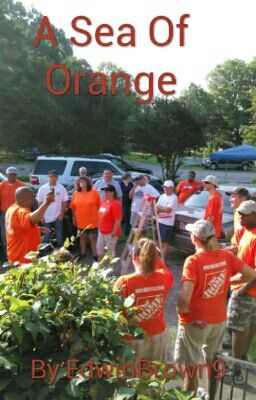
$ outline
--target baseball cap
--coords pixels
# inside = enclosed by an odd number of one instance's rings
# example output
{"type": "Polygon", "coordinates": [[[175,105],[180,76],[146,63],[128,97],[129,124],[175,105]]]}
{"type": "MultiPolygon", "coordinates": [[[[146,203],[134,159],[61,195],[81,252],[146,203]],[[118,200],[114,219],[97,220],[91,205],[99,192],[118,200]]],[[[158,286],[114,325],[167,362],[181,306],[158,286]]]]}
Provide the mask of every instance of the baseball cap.
{"type": "Polygon", "coordinates": [[[239,213],[247,215],[252,213],[255,212],[256,214],[256,202],[252,200],[248,200],[243,202],[242,202],[237,209],[237,210],[239,213]]]}
{"type": "Polygon", "coordinates": [[[204,240],[210,237],[215,235],[215,229],[211,222],[209,221],[202,220],[198,220],[193,224],[187,224],[185,227],[186,230],[190,232],[194,235],[201,240],[204,240]]]}
{"type": "Polygon", "coordinates": [[[136,181],[139,180],[144,179],[144,175],[140,174],[141,175],[137,175],[134,180],[136,181]]]}
{"type": "Polygon", "coordinates": [[[84,173],[87,173],[87,168],[83,166],[79,168],[79,172],[82,173],[80,172],[84,173]]]}
{"type": "Polygon", "coordinates": [[[174,184],[172,180],[166,180],[163,185],[165,187],[169,187],[167,188],[174,187],[174,184]]]}
{"type": "Polygon", "coordinates": [[[208,182],[212,184],[216,187],[218,187],[218,181],[216,177],[217,176],[209,175],[207,176],[206,177],[206,178],[202,180],[204,182],[208,182]]]}
{"type": "Polygon", "coordinates": [[[113,185],[109,184],[104,187],[100,189],[102,190],[111,192],[116,193],[116,189],[113,185]]]}
{"type": "Polygon", "coordinates": [[[17,174],[17,169],[16,168],[11,166],[12,167],[8,167],[6,170],[6,174],[17,174]]]}
{"type": "Polygon", "coordinates": [[[228,195],[237,194],[241,196],[249,198],[250,197],[250,193],[249,192],[246,188],[240,187],[234,187],[231,191],[227,191],[226,194],[228,195]]]}
{"type": "Polygon", "coordinates": [[[58,176],[58,172],[55,170],[52,170],[48,171],[48,176],[58,176]]]}

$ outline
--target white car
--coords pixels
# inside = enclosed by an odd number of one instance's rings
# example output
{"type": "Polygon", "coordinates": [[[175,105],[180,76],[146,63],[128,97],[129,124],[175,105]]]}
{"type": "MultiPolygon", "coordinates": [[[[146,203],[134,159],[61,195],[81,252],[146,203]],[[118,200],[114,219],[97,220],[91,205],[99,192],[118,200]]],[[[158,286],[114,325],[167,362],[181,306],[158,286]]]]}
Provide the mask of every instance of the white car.
{"type": "MultiPolygon", "coordinates": [[[[185,229],[186,224],[193,223],[197,220],[203,218],[205,208],[209,195],[210,194],[203,190],[195,193],[189,198],[182,205],[178,205],[175,216],[174,235],[174,246],[181,251],[188,253],[194,252],[194,247],[191,242],[190,235],[185,229]]],[[[224,200],[222,235],[220,239],[224,242],[229,242],[233,234],[234,218],[233,211],[230,205],[230,197],[225,193],[230,191],[235,185],[231,186],[225,185],[220,185],[218,189],[222,195],[224,200]]],[[[252,196],[255,191],[255,187],[246,187],[252,196]]]]}
{"type": "Polygon", "coordinates": [[[34,189],[38,189],[41,185],[46,183],[48,179],[48,172],[51,170],[56,170],[59,176],[59,182],[65,186],[72,186],[75,177],[79,176],[79,168],[83,166],[87,168],[87,172],[88,176],[92,176],[98,173],[102,173],[106,169],[111,170],[114,174],[123,175],[124,171],[116,165],[114,165],[111,161],[102,159],[96,159],[81,157],[50,156],[39,156],[36,161],[35,165],[30,176],[30,182],[34,189]]]}

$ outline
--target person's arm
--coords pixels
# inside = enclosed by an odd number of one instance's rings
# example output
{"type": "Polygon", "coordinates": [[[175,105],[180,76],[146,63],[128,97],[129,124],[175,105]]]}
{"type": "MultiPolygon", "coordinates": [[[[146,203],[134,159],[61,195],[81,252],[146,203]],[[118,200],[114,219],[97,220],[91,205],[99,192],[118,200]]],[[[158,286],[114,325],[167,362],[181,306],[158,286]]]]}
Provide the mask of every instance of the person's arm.
{"type": "Polygon", "coordinates": [[[63,201],[62,204],[62,209],[61,213],[58,218],[59,221],[62,221],[64,217],[67,210],[67,201],[63,201]]]}
{"type": "Polygon", "coordinates": [[[230,245],[224,248],[227,250],[231,252],[235,255],[237,255],[238,250],[238,246],[233,244],[230,245]]]}
{"type": "Polygon", "coordinates": [[[169,201],[167,206],[165,207],[162,206],[157,204],[157,209],[158,213],[166,213],[171,214],[172,211],[176,209],[177,203],[177,197],[175,194],[170,201],[169,201]]]}
{"type": "Polygon", "coordinates": [[[120,201],[122,200],[123,195],[121,187],[118,181],[116,187],[117,192],[117,196],[120,201]]]}
{"type": "Polygon", "coordinates": [[[111,233],[112,236],[116,236],[116,233],[120,227],[121,223],[121,219],[119,220],[117,220],[115,221],[113,229],[111,233]]]}
{"type": "Polygon", "coordinates": [[[72,222],[75,227],[77,227],[77,224],[76,217],[74,209],[72,209],[72,222]]]}
{"type": "Polygon", "coordinates": [[[180,312],[188,312],[190,311],[188,307],[192,296],[195,284],[191,281],[189,280],[187,280],[183,282],[181,289],[178,296],[177,305],[177,310],[180,312]]]}
{"type": "Polygon", "coordinates": [[[237,292],[240,294],[238,295],[245,295],[250,288],[256,286],[256,271],[247,265],[244,265],[244,266],[241,271],[241,277],[243,282],[248,282],[240,288],[237,292]]]}
{"type": "Polygon", "coordinates": [[[182,187],[182,182],[178,182],[180,183],[176,186],[176,194],[179,195],[182,187]]]}
{"type": "Polygon", "coordinates": [[[122,219],[122,208],[120,203],[118,202],[116,202],[112,207],[112,209],[115,221],[111,234],[112,236],[116,236],[116,234],[118,230],[120,227],[122,219]]]}
{"type": "Polygon", "coordinates": [[[205,215],[204,219],[206,219],[208,221],[213,222],[214,217],[213,206],[213,200],[209,200],[207,205],[206,206],[205,215]]]}
{"type": "MultiPolygon", "coordinates": [[[[74,192],[71,199],[69,207],[71,209],[72,213],[72,222],[75,227],[77,227],[77,223],[75,214],[76,204],[75,200],[76,196],[76,193],[78,192],[74,192]]],[[[96,192],[97,194],[99,193],[97,192],[96,192]]]]}
{"type": "Polygon", "coordinates": [[[38,207],[38,209],[33,212],[29,214],[30,220],[30,221],[32,224],[36,224],[40,222],[43,219],[45,212],[51,203],[55,201],[55,198],[53,193],[49,192],[46,197],[45,201],[38,207]]]}
{"type": "Polygon", "coordinates": [[[133,199],[135,194],[135,190],[138,185],[137,186],[136,182],[134,186],[129,193],[129,198],[132,199],[133,199]]]}

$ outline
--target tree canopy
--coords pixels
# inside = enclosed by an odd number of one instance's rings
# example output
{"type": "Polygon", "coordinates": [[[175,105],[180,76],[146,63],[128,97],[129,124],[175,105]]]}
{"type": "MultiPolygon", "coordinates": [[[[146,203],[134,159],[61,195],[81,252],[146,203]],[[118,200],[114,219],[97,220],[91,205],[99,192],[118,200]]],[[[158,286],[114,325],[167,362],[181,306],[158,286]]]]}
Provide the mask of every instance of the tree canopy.
{"type": "Polygon", "coordinates": [[[163,98],[156,98],[153,104],[143,109],[138,110],[135,127],[133,132],[135,142],[139,149],[149,153],[154,154],[165,169],[165,178],[176,178],[176,172],[179,159],[186,154],[187,150],[195,149],[204,144],[204,139],[201,122],[193,115],[184,102],[176,99],[170,100],[163,98]]]}
{"type": "MultiPolygon", "coordinates": [[[[84,92],[76,97],[72,91],[62,96],[54,96],[47,91],[45,83],[45,76],[48,67],[55,64],[62,64],[68,67],[72,74],[76,71],[92,73],[92,69],[87,61],[74,57],[72,48],[63,31],[53,27],[59,46],[54,48],[48,41],[42,41],[38,47],[33,47],[33,42],[42,16],[34,9],[27,11],[20,2],[15,2],[11,0],[3,0],[0,4],[0,71],[2,78],[0,84],[0,107],[2,112],[0,124],[0,135],[2,147],[16,152],[24,147],[36,146],[46,152],[55,152],[91,153],[102,151],[123,152],[125,145],[125,126],[133,107],[132,100],[119,92],[114,96],[92,96],[84,92]]],[[[63,76],[59,73],[54,73],[54,87],[63,86],[63,76]]]]}

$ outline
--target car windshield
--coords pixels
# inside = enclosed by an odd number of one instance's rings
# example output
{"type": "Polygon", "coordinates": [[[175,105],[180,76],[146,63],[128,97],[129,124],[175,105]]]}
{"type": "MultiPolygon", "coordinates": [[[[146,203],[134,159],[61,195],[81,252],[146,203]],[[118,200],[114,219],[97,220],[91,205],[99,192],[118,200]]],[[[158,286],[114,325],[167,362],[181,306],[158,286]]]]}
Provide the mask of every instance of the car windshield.
{"type": "MultiPolygon", "coordinates": [[[[200,209],[205,208],[209,195],[209,193],[203,190],[204,191],[201,191],[197,192],[190,197],[184,204],[186,206],[198,208],[200,209]]],[[[220,190],[219,191],[222,195],[224,199],[224,212],[227,213],[233,214],[233,211],[230,205],[229,199],[231,198],[224,192],[225,191],[220,190]]]]}
{"type": "Polygon", "coordinates": [[[128,165],[121,159],[116,158],[112,158],[111,160],[114,164],[120,168],[125,171],[128,170],[128,165]]]}

